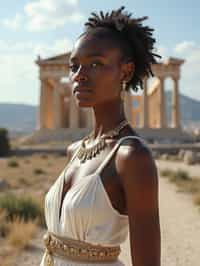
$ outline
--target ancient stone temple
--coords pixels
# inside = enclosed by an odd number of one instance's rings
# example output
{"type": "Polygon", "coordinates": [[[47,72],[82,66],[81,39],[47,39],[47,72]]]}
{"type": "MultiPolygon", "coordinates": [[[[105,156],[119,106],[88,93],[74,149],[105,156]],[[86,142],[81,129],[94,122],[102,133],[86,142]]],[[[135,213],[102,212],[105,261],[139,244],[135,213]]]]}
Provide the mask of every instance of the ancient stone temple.
{"type": "MultiPolygon", "coordinates": [[[[148,79],[144,79],[145,88],[140,96],[130,93],[126,93],[124,104],[126,116],[131,124],[140,134],[150,138],[159,137],[166,137],[171,138],[180,136],[181,132],[181,122],[179,100],[179,92],[180,68],[184,61],[176,58],[169,58],[167,61],[153,65],[152,69],[155,76],[154,81],[149,87],[148,83],[148,79]],[[165,83],[165,79],[170,78],[173,80],[171,111],[171,124],[168,126],[166,114],[165,83]]],[[[48,129],[55,130],[64,129],[76,132],[82,129],[91,129],[94,121],[93,113],[91,108],[78,108],[72,95],[69,83],[64,82],[64,78],[67,78],[69,70],[67,63],[70,53],[60,55],[45,59],[38,58],[36,62],[38,64],[40,72],[39,77],[41,82],[38,127],[39,130],[48,129]]]]}

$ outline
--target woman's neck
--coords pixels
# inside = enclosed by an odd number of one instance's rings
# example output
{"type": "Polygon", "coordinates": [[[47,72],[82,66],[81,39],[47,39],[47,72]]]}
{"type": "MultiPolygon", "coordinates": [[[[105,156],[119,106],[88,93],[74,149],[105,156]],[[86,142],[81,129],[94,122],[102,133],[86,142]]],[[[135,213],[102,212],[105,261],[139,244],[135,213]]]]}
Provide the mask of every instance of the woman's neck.
{"type": "Polygon", "coordinates": [[[94,135],[93,138],[95,139],[100,136],[117,127],[121,121],[126,119],[124,112],[123,102],[116,101],[115,102],[111,102],[105,103],[104,104],[100,106],[96,106],[93,108],[95,121],[93,131],[94,131],[94,135]]]}

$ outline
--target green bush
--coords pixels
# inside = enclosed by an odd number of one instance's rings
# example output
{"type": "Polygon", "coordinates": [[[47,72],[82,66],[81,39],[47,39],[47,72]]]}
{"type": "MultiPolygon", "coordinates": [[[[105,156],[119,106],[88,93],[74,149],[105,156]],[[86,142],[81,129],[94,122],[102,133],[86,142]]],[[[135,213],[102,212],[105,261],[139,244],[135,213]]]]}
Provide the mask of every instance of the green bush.
{"type": "Polygon", "coordinates": [[[161,172],[160,172],[163,177],[167,177],[172,176],[174,172],[171,170],[167,168],[168,169],[161,170],[161,172]]]}
{"type": "Polygon", "coordinates": [[[185,180],[183,181],[188,180],[190,179],[190,177],[187,171],[181,170],[180,169],[176,171],[174,175],[174,179],[175,178],[179,180],[185,180]]]}
{"type": "Polygon", "coordinates": [[[11,167],[18,167],[19,165],[19,164],[16,160],[12,159],[8,161],[8,166],[11,167]]]}
{"type": "Polygon", "coordinates": [[[8,136],[8,132],[7,129],[3,128],[0,128],[0,157],[6,156],[9,155],[10,151],[10,145],[8,136]]]}
{"type": "Polygon", "coordinates": [[[0,197],[0,209],[2,209],[6,211],[7,215],[7,220],[12,221],[17,217],[24,219],[24,221],[32,220],[37,219],[41,225],[44,225],[44,216],[43,211],[37,202],[35,202],[32,198],[28,197],[18,197],[11,193],[7,193],[0,197]]]}
{"type": "Polygon", "coordinates": [[[35,170],[34,168],[34,174],[38,175],[47,173],[42,169],[40,168],[36,168],[35,170]]]}
{"type": "Polygon", "coordinates": [[[165,169],[161,171],[161,175],[164,177],[169,177],[171,181],[187,181],[191,179],[187,171],[186,171],[179,169],[176,171],[174,171],[169,169],[165,169]]]}

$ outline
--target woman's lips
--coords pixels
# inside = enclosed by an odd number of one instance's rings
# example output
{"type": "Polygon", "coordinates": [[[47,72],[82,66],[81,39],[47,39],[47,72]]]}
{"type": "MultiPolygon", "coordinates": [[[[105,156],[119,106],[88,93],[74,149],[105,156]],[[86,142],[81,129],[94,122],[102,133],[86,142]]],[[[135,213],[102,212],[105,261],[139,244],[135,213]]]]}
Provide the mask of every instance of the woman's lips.
{"type": "Polygon", "coordinates": [[[84,93],[92,93],[92,90],[88,89],[80,88],[75,88],[74,90],[74,94],[78,93],[82,94],[82,93],[86,94],[84,93]]]}
{"type": "Polygon", "coordinates": [[[86,99],[91,96],[92,92],[91,90],[75,90],[75,97],[77,97],[79,99],[86,99]]]}

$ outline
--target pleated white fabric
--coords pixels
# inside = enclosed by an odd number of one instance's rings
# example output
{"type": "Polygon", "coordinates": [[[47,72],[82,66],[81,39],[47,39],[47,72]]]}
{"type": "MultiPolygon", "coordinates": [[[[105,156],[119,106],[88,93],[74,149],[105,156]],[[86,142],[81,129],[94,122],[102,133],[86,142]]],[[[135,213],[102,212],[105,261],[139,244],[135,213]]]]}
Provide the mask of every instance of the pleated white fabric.
{"type": "MultiPolygon", "coordinates": [[[[113,148],[97,170],[92,174],[84,177],[78,183],[73,185],[67,192],[65,196],[61,207],[61,201],[62,193],[66,171],[70,164],[75,158],[79,149],[78,147],[72,158],[48,192],[45,198],[45,215],[48,231],[62,237],[67,237],[88,242],[92,244],[100,244],[103,246],[117,246],[126,240],[128,233],[128,216],[122,215],[116,210],[113,207],[101,180],[100,173],[122,142],[124,140],[128,138],[140,138],[135,136],[127,136],[118,140],[113,148]],[[59,214],[60,206],[61,208],[61,215],[59,219],[59,214]]],[[[109,263],[86,263],[74,262],[54,257],[54,265],[57,266],[92,266],[90,265],[99,266],[105,265],[120,266],[125,265],[120,261],[109,263]]],[[[40,265],[40,266],[44,266],[44,256],[40,265]]]]}

